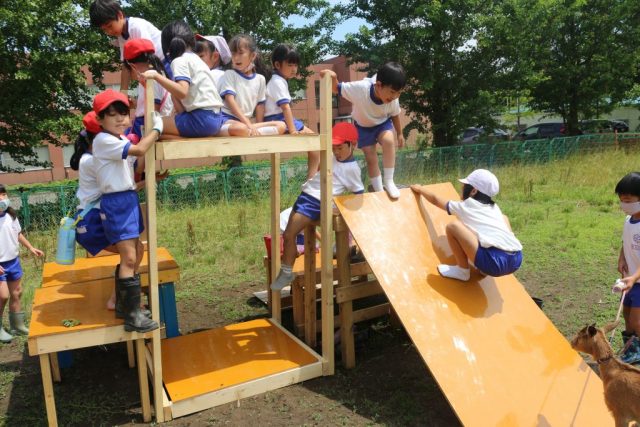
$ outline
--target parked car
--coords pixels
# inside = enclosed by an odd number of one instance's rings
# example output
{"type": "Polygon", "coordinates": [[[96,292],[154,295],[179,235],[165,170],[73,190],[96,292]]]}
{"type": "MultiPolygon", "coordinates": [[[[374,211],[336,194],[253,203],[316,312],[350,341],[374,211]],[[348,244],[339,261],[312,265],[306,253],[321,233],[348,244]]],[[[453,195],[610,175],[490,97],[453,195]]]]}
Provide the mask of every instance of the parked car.
{"type": "MultiPolygon", "coordinates": [[[[561,122],[551,122],[549,123],[541,123],[530,126],[523,130],[515,134],[514,139],[523,140],[527,140],[562,137],[567,136],[565,132],[565,124],[561,122]]],[[[583,133],[580,130],[579,134],[583,133]]]]}
{"type": "Polygon", "coordinates": [[[628,132],[629,128],[628,124],[623,121],[619,120],[597,119],[593,120],[584,120],[580,121],[579,125],[581,130],[585,133],[607,133],[616,131],[617,132],[628,132]]]}
{"type": "Polygon", "coordinates": [[[509,133],[501,129],[494,129],[489,133],[482,127],[469,127],[460,135],[459,140],[459,144],[463,145],[480,143],[487,142],[493,142],[505,140],[509,140],[509,133]]]}

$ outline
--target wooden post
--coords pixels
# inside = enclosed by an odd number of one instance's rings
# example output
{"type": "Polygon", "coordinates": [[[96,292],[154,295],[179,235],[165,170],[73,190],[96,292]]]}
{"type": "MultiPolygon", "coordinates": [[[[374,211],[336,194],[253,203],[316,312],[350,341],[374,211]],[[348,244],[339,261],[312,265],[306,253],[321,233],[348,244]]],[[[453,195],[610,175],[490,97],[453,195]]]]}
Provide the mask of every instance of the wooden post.
{"type": "Polygon", "coordinates": [[[61,375],[59,366],[58,353],[50,353],[49,358],[51,366],[52,376],[53,381],[58,383],[61,382],[61,375]]]}
{"type": "Polygon", "coordinates": [[[40,358],[40,363],[44,396],[48,423],[50,427],[57,427],[57,418],[54,395],[49,354],[42,354],[38,357],[40,358]]]}
{"type": "MultiPolygon", "coordinates": [[[[348,239],[348,229],[341,215],[334,218],[334,227],[336,238],[336,256],[338,276],[338,285],[340,288],[349,286],[351,283],[351,274],[350,257],[348,239]]],[[[347,368],[353,368],[355,365],[355,355],[353,325],[353,302],[350,300],[342,303],[338,301],[339,305],[340,330],[341,338],[341,352],[343,365],[347,368]]]]}
{"type": "MultiPolygon", "coordinates": [[[[271,219],[270,223],[271,227],[271,277],[274,281],[279,272],[281,259],[280,254],[280,226],[279,222],[280,210],[280,183],[281,179],[280,172],[280,153],[272,153],[271,158],[271,219]]],[[[279,323],[281,322],[281,291],[273,291],[269,289],[271,296],[271,316],[273,320],[279,323]]]]}
{"type": "Polygon", "coordinates": [[[315,225],[307,225],[304,231],[304,245],[305,247],[304,258],[304,339],[306,344],[312,348],[316,347],[317,341],[317,336],[316,321],[317,317],[316,304],[316,262],[315,250],[316,244],[315,225]]]}
{"type": "Polygon", "coordinates": [[[141,402],[143,418],[143,421],[147,423],[151,421],[151,413],[148,383],[148,378],[146,365],[145,348],[145,343],[143,338],[135,340],[135,344],[137,356],[138,372],[141,402]]]}
{"type": "MultiPolygon", "coordinates": [[[[149,291],[152,316],[153,320],[160,323],[159,312],[158,268],[157,259],[157,215],[156,192],[156,149],[152,146],[145,155],[145,185],[147,213],[148,261],[149,291]]],[[[159,328],[152,333],[153,377],[154,405],[157,422],[164,422],[164,417],[162,394],[163,390],[161,354],[161,336],[159,328]]],[[[153,84],[147,84],[145,94],[145,135],[149,134],[152,130],[154,107],[154,97],[153,84]]]]}
{"type": "Polygon", "coordinates": [[[320,114],[319,119],[320,123],[321,159],[320,165],[321,179],[321,216],[320,220],[321,230],[321,300],[323,375],[334,375],[334,324],[333,301],[333,266],[331,229],[332,223],[332,104],[332,82],[330,76],[326,75],[320,82],[320,114]]]}

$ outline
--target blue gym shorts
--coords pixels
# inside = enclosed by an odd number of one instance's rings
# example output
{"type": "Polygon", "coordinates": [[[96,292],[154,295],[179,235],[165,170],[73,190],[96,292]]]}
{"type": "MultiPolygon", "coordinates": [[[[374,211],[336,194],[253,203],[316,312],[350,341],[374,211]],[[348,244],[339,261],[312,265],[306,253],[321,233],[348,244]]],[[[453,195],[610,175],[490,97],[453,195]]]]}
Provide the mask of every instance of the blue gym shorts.
{"type": "Polygon", "coordinates": [[[486,248],[479,246],[475,257],[474,264],[480,271],[489,276],[496,277],[507,275],[513,273],[521,266],[522,260],[522,251],[508,252],[495,247],[486,248]]]}
{"type": "Polygon", "coordinates": [[[640,307],[640,282],[636,282],[632,287],[626,294],[623,303],[624,306],[631,307],[635,308],[640,307]]]}
{"type": "Polygon", "coordinates": [[[293,206],[293,212],[301,214],[315,221],[320,220],[321,201],[308,194],[303,192],[300,195],[293,206]]]}
{"type": "Polygon", "coordinates": [[[393,131],[394,129],[393,124],[390,118],[384,122],[378,125],[371,127],[364,127],[354,122],[354,124],[357,129],[358,133],[358,148],[361,148],[369,146],[374,145],[378,142],[378,138],[381,133],[388,130],[393,131]]]}
{"type": "Polygon", "coordinates": [[[183,112],[176,115],[175,120],[176,126],[179,132],[180,136],[192,138],[213,136],[217,135],[223,123],[221,114],[212,110],[196,109],[189,112],[183,112]]]}
{"type": "Polygon", "coordinates": [[[4,273],[0,274],[0,282],[10,282],[19,280],[23,276],[23,272],[19,258],[18,256],[14,259],[8,261],[0,262],[0,266],[4,269],[4,273]]]}
{"type": "MultiPolygon", "coordinates": [[[[100,211],[97,207],[90,210],[88,214],[81,220],[77,223],[76,230],[76,241],[92,255],[95,255],[110,245],[110,244],[105,235],[104,229],[100,215],[100,211]]],[[[80,213],[82,211],[78,211],[76,218],[80,213]]]]}
{"type": "Polygon", "coordinates": [[[105,235],[107,240],[110,244],[114,244],[120,241],[138,238],[144,229],[144,225],[137,193],[132,190],[120,192],[103,194],[101,199],[100,214],[105,235]]]}
{"type": "MultiPolygon", "coordinates": [[[[283,113],[271,115],[264,117],[264,122],[275,121],[281,121],[286,123],[285,120],[283,113]]],[[[296,131],[302,131],[304,128],[304,124],[303,122],[299,120],[294,118],[293,120],[296,131]]],[[[287,134],[289,131],[287,127],[287,129],[287,134]]]]}

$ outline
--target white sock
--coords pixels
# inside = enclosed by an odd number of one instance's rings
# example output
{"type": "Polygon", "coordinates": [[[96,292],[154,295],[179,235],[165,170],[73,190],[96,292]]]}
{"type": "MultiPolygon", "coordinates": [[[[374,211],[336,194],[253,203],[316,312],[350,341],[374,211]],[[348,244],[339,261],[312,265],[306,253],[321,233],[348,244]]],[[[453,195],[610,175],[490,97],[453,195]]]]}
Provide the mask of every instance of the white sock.
{"type": "Polygon", "coordinates": [[[451,265],[441,264],[437,267],[439,272],[442,276],[459,280],[464,281],[468,281],[470,277],[470,268],[462,268],[456,265],[451,265]]]}
{"type": "Polygon", "coordinates": [[[292,266],[287,265],[283,264],[281,264],[281,270],[285,273],[289,274],[292,273],[292,266]]]}
{"type": "Polygon", "coordinates": [[[383,191],[382,176],[380,175],[376,177],[370,177],[370,182],[373,188],[374,192],[376,192],[383,191]]]}
{"type": "Polygon", "coordinates": [[[393,180],[394,172],[394,168],[384,168],[384,177],[383,182],[386,189],[390,197],[396,199],[400,197],[400,193],[398,189],[393,180]]]}
{"type": "Polygon", "coordinates": [[[218,136],[229,136],[229,132],[230,124],[223,124],[220,129],[217,135],[218,136]]]}
{"type": "Polygon", "coordinates": [[[383,173],[384,181],[393,181],[395,168],[383,168],[383,173]]]}
{"type": "Polygon", "coordinates": [[[276,126],[266,126],[257,129],[258,134],[263,135],[277,135],[279,134],[278,129],[276,126]]]}

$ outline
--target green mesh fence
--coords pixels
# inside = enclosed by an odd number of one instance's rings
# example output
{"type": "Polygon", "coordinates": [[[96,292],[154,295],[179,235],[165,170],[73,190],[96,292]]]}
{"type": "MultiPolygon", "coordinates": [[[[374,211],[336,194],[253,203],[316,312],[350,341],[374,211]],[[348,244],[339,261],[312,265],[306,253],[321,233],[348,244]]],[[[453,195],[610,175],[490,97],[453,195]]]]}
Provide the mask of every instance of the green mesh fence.
{"type": "MultiPolygon", "coordinates": [[[[640,134],[596,134],[573,137],[525,141],[512,141],[489,144],[466,145],[427,149],[419,151],[405,150],[398,152],[396,163],[396,183],[409,183],[424,180],[435,182],[451,175],[460,175],[476,168],[492,168],[505,165],[545,163],[564,158],[572,155],[593,153],[613,149],[631,150],[640,147],[640,134]]],[[[236,200],[253,200],[269,197],[270,185],[270,165],[266,163],[232,168],[226,171],[212,170],[184,173],[174,172],[158,184],[157,196],[159,205],[167,209],[196,206],[202,206],[236,200]]],[[[76,185],[59,185],[19,191],[11,190],[11,205],[18,211],[23,228],[30,230],[42,230],[57,227],[62,216],[76,209],[76,185]]],[[[281,164],[281,191],[283,204],[292,203],[300,191],[300,186],[305,182],[307,174],[307,161],[292,160],[281,164]]],[[[363,182],[369,181],[363,156],[359,154],[355,156],[362,169],[363,182]]],[[[144,201],[144,191],[139,198],[144,201]]]]}

